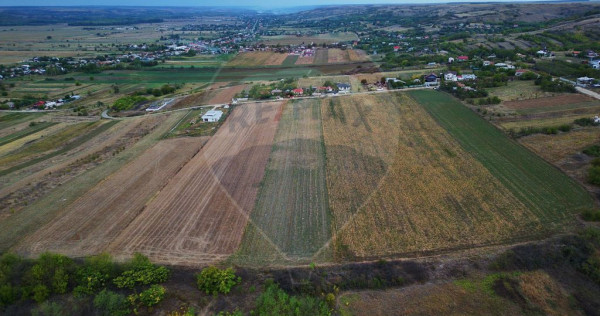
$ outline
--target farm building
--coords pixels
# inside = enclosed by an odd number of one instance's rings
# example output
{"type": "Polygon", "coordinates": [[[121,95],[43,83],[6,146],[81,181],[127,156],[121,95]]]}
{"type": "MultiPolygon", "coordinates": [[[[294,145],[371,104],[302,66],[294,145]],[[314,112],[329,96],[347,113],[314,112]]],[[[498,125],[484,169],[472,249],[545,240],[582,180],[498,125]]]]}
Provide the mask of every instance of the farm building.
{"type": "Polygon", "coordinates": [[[432,73],[430,74],[425,76],[424,78],[426,82],[437,82],[438,80],[438,76],[436,74],[432,73]]]}
{"type": "Polygon", "coordinates": [[[211,110],[202,116],[202,121],[207,122],[218,122],[221,117],[223,113],[222,111],[216,110],[211,110]]]}

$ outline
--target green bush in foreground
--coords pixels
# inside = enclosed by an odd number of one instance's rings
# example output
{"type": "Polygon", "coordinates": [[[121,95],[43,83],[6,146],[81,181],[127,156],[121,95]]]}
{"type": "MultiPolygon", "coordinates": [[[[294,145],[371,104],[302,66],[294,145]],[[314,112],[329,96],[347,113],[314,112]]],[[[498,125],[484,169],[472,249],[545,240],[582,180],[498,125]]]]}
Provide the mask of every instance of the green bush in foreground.
{"type": "Polygon", "coordinates": [[[600,185],[600,166],[592,166],[588,171],[588,175],[587,179],[589,183],[597,185],[600,185]]]}
{"type": "Polygon", "coordinates": [[[260,294],[257,300],[255,314],[258,315],[331,315],[331,311],[327,303],[323,300],[318,298],[307,296],[295,296],[289,295],[276,284],[271,281],[266,283],[264,292],[260,294]]]}
{"type": "Polygon", "coordinates": [[[593,146],[586,147],[582,152],[587,155],[594,157],[600,157],[600,146],[598,145],[591,145],[593,146]]]}
{"type": "Polygon", "coordinates": [[[226,294],[230,292],[233,287],[241,282],[241,278],[236,276],[233,269],[229,268],[222,270],[213,266],[211,266],[204,269],[198,274],[196,275],[198,288],[208,294],[216,295],[220,293],[226,294]]]}
{"type": "Polygon", "coordinates": [[[102,315],[107,315],[122,316],[130,314],[129,303],[125,296],[106,289],[105,289],[98,293],[94,299],[94,307],[100,311],[102,315]]]}
{"type": "Polygon", "coordinates": [[[586,221],[600,221],[600,210],[597,210],[589,209],[582,212],[582,218],[586,221]]]}
{"type": "Polygon", "coordinates": [[[147,285],[165,282],[169,276],[169,270],[166,268],[161,266],[157,266],[151,263],[148,258],[140,254],[135,254],[134,257],[129,265],[129,269],[125,271],[118,277],[113,280],[114,284],[119,288],[127,288],[132,289],[136,286],[141,285],[147,285]]]}

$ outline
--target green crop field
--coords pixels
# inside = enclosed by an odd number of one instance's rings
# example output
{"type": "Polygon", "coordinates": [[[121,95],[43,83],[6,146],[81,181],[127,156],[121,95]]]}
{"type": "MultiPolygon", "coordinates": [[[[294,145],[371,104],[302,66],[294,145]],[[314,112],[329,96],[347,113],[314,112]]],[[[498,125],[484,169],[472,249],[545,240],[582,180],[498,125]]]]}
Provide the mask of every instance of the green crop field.
{"type": "Polygon", "coordinates": [[[295,65],[295,64],[299,57],[298,55],[289,55],[283,62],[281,65],[284,66],[291,66],[295,65]]]}
{"type": "Polygon", "coordinates": [[[325,252],[318,252],[331,237],[330,230],[330,219],[326,184],[324,146],[322,138],[320,100],[302,100],[286,104],[276,133],[273,147],[254,210],[251,214],[251,220],[244,235],[241,249],[236,256],[240,262],[291,261],[296,263],[316,261],[327,256],[325,252]]]}
{"type": "Polygon", "coordinates": [[[439,124],[458,140],[462,147],[479,161],[541,219],[550,227],[554,225],[559,225],[572,220],[574,215],[579,211],[593,206],[593,201],[590,195],[583,188],[557,169],[546,162],[507,136],[447,94],[430,91],[414,91],[409,93],[413,98],[423,105],[439,124]]]}

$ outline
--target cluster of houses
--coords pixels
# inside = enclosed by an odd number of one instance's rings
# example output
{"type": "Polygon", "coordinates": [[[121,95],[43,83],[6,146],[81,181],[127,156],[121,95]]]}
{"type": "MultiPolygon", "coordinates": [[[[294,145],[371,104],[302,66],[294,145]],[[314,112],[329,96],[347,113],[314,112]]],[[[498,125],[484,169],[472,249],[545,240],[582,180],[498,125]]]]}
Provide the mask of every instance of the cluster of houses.
{"type": "Polygon", "coordinates": [[[307,95],[318,96],[330,94],[343,94],[350,93],[351,89],[351,85],[344,83],[336,83],[334,87],[330,86],[324,86],[305,88],[297,88],[289,90],[283,91],[280,89],[275,89],[271,90],[271,95],[280,97],[284,95],[293,96],[303,96],[307,95]]]}
{"type": "MultiPolygon", "coordinates": [[[[41,100],[35,103],[32,107],[32,108],[37,109],[43,109],[47,110],[62,106],[66,103],[78,100],[82,97],[78,95],[73,95],[68,98],[53,100],[41,100]]],[[[13,107],[10,105],[9,103],[9,107],[13,107]]]]}
{"type": "Polygon", "coordinates": [[[46,73],[46,69],[43,67],[39,67],[35,66],[33,67],[27,64],[26,64],[15,67],[7,68],[0,70],[0,80],[5,79],[18,77],[28,75],[43,75],[46,73]]]}

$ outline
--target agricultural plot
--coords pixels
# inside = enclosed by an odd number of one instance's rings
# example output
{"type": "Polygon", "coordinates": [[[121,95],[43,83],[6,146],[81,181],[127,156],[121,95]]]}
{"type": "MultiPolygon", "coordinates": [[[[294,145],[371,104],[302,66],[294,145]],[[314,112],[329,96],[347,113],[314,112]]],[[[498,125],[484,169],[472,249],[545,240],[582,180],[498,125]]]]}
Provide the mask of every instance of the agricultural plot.
{"type": "Polygon", "coordinates": [[[124,230],[126,226],[140,214],[148,200],[166,184],[200,149],[206,140],[201,138],[181,138],[161,141],[82,196],[69,206],[51,221],[24,240],[17,248],[19,252],[32,256],[36,256],[40,253],[50,251],[77,257],[93,255],[105,251],[105,247],[124,230]]]}
{"type": "Polygon", "coordinates": [[[315,56],[314,55],[312,56],[299,56],[296,62],[295,61],[295,65],[308,65],[313,64],[315,60],[315,56]]]}
{"type": "Polygon", "coordinates": [[[287,103],[284,107],[277,131],[269,160],[254,209],[251,214],[239,252],[235,256],[235,261],[241,263],[288,262],[286,263],[313,262],[326,259],[327,254],[317,252],[330,240],[330,221],[325,173],[325,156],[321,125],[320,100],[304,100],[287,103]]]}
{"type": "Polygon", "coordinates": [[[328,63],[329,57],[328,58],[329,52],[329,50],[327,49],[317,49],[315,53],[314,60],[314,64],[324,64],[328,63]]]}
{"type": "Polygon", "coordinates": [[[370,59],[365,51],[361,50],[351,49],[353,50],[348,50],[348,56],[350,61],[353,62],[358,62],[369,61],[370,59]]]}
{"type": "Polygon", "coordinates": [[[348,50],[344,50],[338,49],[333,48],[328,50],[328,63],[345,63],[350,61],[350,56],[349,58],[348,50]]]}
{"type": "Polygon", "coordinates": [[[211,91],[211,96],[212,95],[208,101],[208,104],[220,104],[231,103],[234,96],[239,93],[243,91],[247,88],[247,85],[243,84],[242,85],[238,85],[230,87],[221,88],[213,91],[211,91]]]}
{"type": "Polygon", "coordinates": [[[52,122],[38,122],[40,123],[33,124],[26,128],[2,137],[0,137],[0,146],[2,146],[9,143],[32,134],[36,133],[56,124],[52,122]]]}
{"type": "Polygon", "coordinates": [[[572,180],[534,154],[507,137],[500,131],[455,100],[442,93],[426,91],[414,91],[409,94],[424,106],[439,124],[458,140],[463,149],[478,159],[497,179],[526,205],[544,224],[544,229],[555,230],[572,220],[573,214],[584,208],[592,208],[592,199],[586,191],[572,180]]]}
{"type": "Polygon", "coordinates": [[[171,180],[152,200],[146,207],[109,246],[108,250],[119,257],[129,257],[136,252],[140,252],[148,256],[154,262],[191,265],[199,265],[223,259],[235,251],[238,247],[251,210],[254,204],[260,181],[262,179],[280,114],[281,103],[265,103],[261,104],[248,104],[235,108],[223,125],[200,152],[175,175],[171,180]]]}
{"type": "Polygon", "coordinates": [[[327,157],[327,183],[333,220],[332,230],[335,254],[340,258],[366,257],[435,251],[488,244],[511,240],[527,232],[543,229],[540,219],[481,164],[468,153],[413,100],[402,94],[385,94],[324,100],[323,113],[323,126],[327,157]]]}
{"type": "MultiPolygon", "coordinates": [[[[66,159],[59,159],[57,163],[49,165],[41,163],[24,170],[28,171],[37,169],[39,172],[22,179],[2,192],[3,197],[10,192],[20,192],[12,190],[16,187],[25,189],[29,183],[39,184],[44,189],[44,174],[53,173],[49,177],[51,181],[61,181],[38,198],[16,212],[5,212],[10,216],[4,217],[0,221],[0,250],[4,251],[52,220],[70,205],[112,174],[153,146],[185,113],[175,112],[170,114],[149,116],[130,120],[114,126],[111,133],[103,133],[95,137],[94,140],[78,147],[76,153],[66,159]],[[86,168],[74,177],[69,177],[65,179],[62,175],[73,172],[65,169],[72,169],[74,163],[78,164],[79,159],[95,153],[98,149],[103,151],[105,146],[111,146],[119,151],[109,154],[112,158],[92,168],[86,168]],[[47,168],[42,170],[36,168],[41,165],[47,168]]],[[[40,194],[36,192],[30,195],[35,197],[40,194]]]]}
{"type": "Polygon", "coordinates": [[[274,36],[263,36],[261,40],[264,44],[269,45],[297,45],[314,43],[317,44],[327,43],[327,44],[346,41],[359,40],[356,34],[352,32],[337,32],[333,33],[318,34],[313,36],[280,35],[274,36]]]}
{"type": "Polygon", "coordinates": [[[505,102],[504,105],[509,108],[515,110],[519,113],[527,114],[531,112],[531,113],[564,109],[569,109],[589,106],[593,106],[595,99],[581,94],[565,94],[557,96],[515,101],[505,102]]]}
{"type": "Polygon", "coordinates": [[[241,67],[248,66],[246,67],[259,66],[268,66],[281,65],[288,56],[287,54],[272,52],[245,52],[239,54],[227,63],[226,66],[233,67],[241,67]]]}
{"type": "Polygon", "coordinates": [[[0,177],[14,171],[30,166],[34,164],[64,153],[80,145],[109,128],[117,122],[113,122],[101,123],[96,122],[80,123],[69,125],[54,134],[18,149],[4,156],[0,157],[0,163],[3,167],[0,170],[0,177]]]}
{"type": "Polygon", "coordinates": [[[0,131],[4,131],[6,129],[22,123],[42,117],[45,114],[41,113],[20,113],[12,113],[4,114],[0,115],[0,131]]]}
{"type": "Polygon", "coordinates": [[[284,61],[283,61],[281,65],[284,66],[293,66],[298,61],[299,57],[298,55],[288,55],[284,61]]]}

